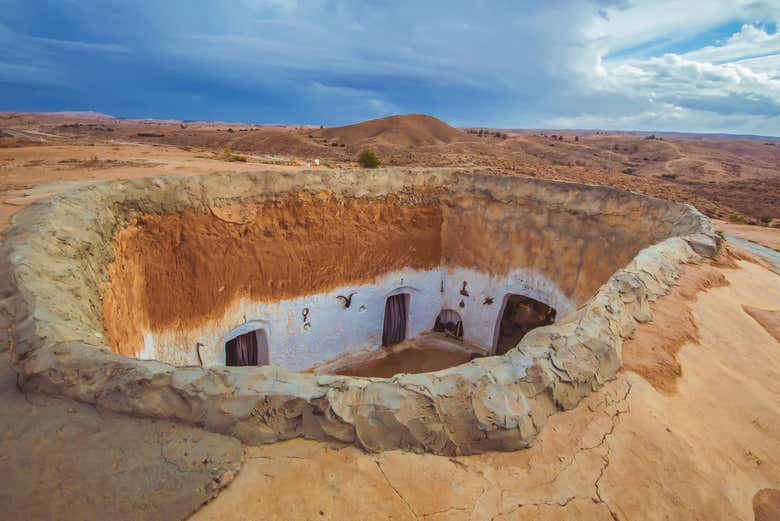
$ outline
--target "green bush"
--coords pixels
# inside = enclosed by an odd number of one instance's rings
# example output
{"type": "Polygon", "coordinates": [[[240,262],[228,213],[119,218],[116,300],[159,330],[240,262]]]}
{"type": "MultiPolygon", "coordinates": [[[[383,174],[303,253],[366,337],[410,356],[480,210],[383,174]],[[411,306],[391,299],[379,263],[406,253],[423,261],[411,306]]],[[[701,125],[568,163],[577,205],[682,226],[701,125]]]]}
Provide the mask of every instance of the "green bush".
{"type": "Polygon", "coordinates": [[[369,149],[365,149],[361,151],[358,157],[358,161],[359,165],[363,168],[376,168],[380,165],[380,161],[374,153],[369,149]]]}

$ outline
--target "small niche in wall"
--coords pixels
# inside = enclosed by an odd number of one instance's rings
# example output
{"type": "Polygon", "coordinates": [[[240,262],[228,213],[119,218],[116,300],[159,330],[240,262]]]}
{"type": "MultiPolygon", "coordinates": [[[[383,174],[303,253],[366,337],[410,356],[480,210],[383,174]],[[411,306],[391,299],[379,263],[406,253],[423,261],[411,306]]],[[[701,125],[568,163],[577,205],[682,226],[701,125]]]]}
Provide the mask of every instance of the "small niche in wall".
{"type": "Polygon", "coordinates": [[[443,309],[437,317],[434,326],[434,331],[443,333],[456,338],[463,338],[463,325],[461,317],[458,312],[450,309],[443,309]]]}

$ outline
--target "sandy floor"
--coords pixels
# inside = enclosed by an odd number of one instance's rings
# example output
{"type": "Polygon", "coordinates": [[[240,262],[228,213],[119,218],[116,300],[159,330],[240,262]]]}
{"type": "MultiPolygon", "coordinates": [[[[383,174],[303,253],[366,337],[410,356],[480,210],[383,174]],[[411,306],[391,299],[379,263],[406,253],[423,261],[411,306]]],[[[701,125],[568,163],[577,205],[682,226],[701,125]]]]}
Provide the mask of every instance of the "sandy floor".
{"type": "Polygon", "coordinates": [[[470,360],[473,353],[455,340],[450,340],[442,335],[434,333],[405,341],[390,348],[385,348],[345,367],[332,371],[335,374],[345,375],[388,378],[401,373],[415,374],[435,371],[462,364],[470,360]]]}
{"type": "Polygon", "coordinates": [[[677,355],[683,371],[674,394],[662,394],[635,373],[625,372],[571,411],[553,417],[531,450],[454,458],[393,452],[370,456],[354,448],[298,440],[261,447],[247,448],[247,460],[237,479],[219,497],[196,514],[193,520],[318,519],[542,520],[551,519],[636,520],[642,519],[687,520],[754,519],[754,495],[757,518],[766,521],[777,511],[780,481],[780,343],[741,308],[776,309],[780,306],[780,277],[754,264],[739,262],[740,269],[719,269],[731,284],[700,293],[690,306],[701,337],[700,344],[685,344],[677,355]]]}

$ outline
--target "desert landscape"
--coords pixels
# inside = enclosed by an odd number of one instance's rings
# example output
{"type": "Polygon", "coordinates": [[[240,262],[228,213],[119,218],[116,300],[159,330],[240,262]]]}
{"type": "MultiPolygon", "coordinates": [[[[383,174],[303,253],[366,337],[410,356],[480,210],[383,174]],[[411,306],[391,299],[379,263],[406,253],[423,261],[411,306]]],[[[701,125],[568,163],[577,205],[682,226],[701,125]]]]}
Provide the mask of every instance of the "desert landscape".
{"type": "Polygon", "coordinates": [[[4,149],[22,146],[28,151],[3,156],[4,188],[10,189],[30,188],[30,183],[53,165],[58,173],[47,178],[46,182],[73,180],[80,166],[92,172],[87,179],[109,179],[171,172],[238,171],[262,168],[355,168],[358,152],[367,147],[374,151],[386,167],[449,167],[507,175],[520,175],[612,186],[653,196],[692,204],[708,216],[730,222],[766,225],[776,218],[780,200],[776,165],[780,162],[780,139],[776,138],[684,134],[478,129],[456,129],[433,117],[421,115],[394,116],[343,127],[330,128],[145,120],[125,120],[97,114],[68,113],[45,115],[5,113],[0,116],[0,128],[5,129],[0,141],[4,149]],[[10,172],[24,175],[24,182],[10,172]]]}
{"type": "Polygon", "coordinates": [[[780,0],[565,0],[553,2],[246,0],[45,1],[2,0],[0,13],[0,521],[780,521],[780,0]]]}
{"type": "MultiPolygon", "coordinates": [[[[393,116],[342,127],[296,126],[124,119],[93,113],[4,113],[0,115],[0,190],[4,251],[3,313],[9,342],[2,355],[0,431],[0,500],[9,519],[376,519],[487,520],[780,519],[780,174],[780,139],[667,133],[457,128],[425,114],[393,116]],[[428,272],[446,274],[433,309],[448,309],[440,329],[377,349],[326,352],[359,329],[356,317],[316,338],[321,355],[275,358],[280,328],[268,323],[272,377],[261,368],[227,368],[215,361],[200,340],[251,313],[272,317],[264,302],[303,301],[272,320],[315,333],[327,305],[372,314],[371,287],[413,287],[412,321],[428,272]],[[480,335],[473,308],[492,309],[498,280],[520,267],[527,293],[559,310],[559,316],[522,330],[519,347],[500,357],[480,335]],[[361,168],[357,155],[368,148],[380,159],[380,169],[361,168]],[[468,398],[453,410],[449,400],[460,392],[468,398]],[[440,387],[448,378],[459,378],[451,391],[440,387]],[[225,254],[245,268],[219,263],[225,254]],[[96,287],[84,281],[103,270],[96,287]],[[70,269],[70,257],[87,268],[70,269]],[[309,295],[326,294],[326,305],[309,295]]],[[[422,317],[420,329],[433,329],[435,315],[422,317]]]]}

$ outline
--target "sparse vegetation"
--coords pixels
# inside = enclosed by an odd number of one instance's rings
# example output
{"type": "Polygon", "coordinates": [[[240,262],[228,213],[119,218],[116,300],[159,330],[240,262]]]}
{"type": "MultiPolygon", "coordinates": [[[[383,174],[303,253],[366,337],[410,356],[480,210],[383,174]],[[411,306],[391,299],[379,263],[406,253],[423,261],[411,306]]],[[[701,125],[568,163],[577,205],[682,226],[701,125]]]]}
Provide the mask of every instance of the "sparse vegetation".
{"type": "Polygon", "coordinates": [[[669,173],[664,173],[660,175],[662,178],[671,179],[675,179],[677,178],[677,174],[669,173]]]}
{"type": "Polygon", "coordinates": [[[470,134],[476,135],[479,137],[494,137],[500,139],[506,139],[509,137],[507,133],[495,132],[483,129],[466,129],[466,132],[470,134]]]}
{"type": "Polygon", "coordinates": [[[363,168],[376,168],[380,165],[380,161],[374,153],[369,149],[365,149],[360,152],[358,157],[358,161],[359,165],[363,168]]]}
{"type": "Polygon", "coordinates": [[[728,218],[729,222],[734,223],[744,223],[745,219],[746,218],[742,215],[737,213],[731,213],[728,218]]]}
{"type": "Polygon", "coordinates": [[[223,155],[222,159],[226,161],[233,162],[247,162],[247,157],[243,155],[238,154],[234,154],[231,150],[230,146],[225,146],[223,150],[223,155]]]}

